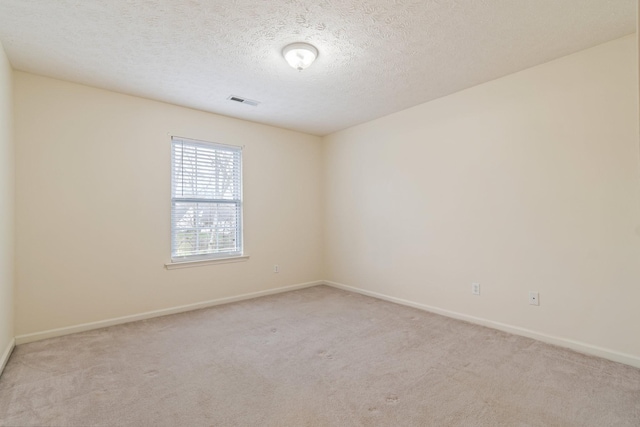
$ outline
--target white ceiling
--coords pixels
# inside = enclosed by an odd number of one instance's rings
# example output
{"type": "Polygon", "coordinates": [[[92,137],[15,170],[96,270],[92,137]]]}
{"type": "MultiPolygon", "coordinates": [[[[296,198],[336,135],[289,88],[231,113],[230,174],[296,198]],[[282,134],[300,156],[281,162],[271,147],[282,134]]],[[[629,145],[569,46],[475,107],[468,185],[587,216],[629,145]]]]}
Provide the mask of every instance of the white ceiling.
{"type": "Polygon", "coordinates": [[[476,85],[634,32],[636,25],[635,0],[127,0],[0,0],[0,41],[16,69],[318,135],[324,135],[476,85]],[[289,67],[281,56],[282,47],[294,41],[307,41],[319,48],[319,58],[309,69],[299,72],[289,67]],[[258,108],[225,100],[231,94],[260,101],[258,108]]]}

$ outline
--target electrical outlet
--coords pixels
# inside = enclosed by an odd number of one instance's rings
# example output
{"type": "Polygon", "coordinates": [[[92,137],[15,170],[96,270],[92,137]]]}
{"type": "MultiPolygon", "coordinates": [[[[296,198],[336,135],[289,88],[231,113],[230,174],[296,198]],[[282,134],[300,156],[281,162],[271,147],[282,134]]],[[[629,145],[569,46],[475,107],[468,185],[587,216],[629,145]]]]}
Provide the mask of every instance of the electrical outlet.
{"type": "Polygon", "coordinates": [[[478,283],[472,283],[471,286],[472,294],[475,295],[480,295],[480,284],[478,283]]]}
{"type": "Polygon", "coordinates": [[[279,273],[279,265],[274,265],[273,268],[273,272],[275,273],[279,273]]]}
{"type": "Polygon", "coordinates": [[[539,306],[539,293],[534,291],[529,291],[529,304],[532,305],[539,306]]]}

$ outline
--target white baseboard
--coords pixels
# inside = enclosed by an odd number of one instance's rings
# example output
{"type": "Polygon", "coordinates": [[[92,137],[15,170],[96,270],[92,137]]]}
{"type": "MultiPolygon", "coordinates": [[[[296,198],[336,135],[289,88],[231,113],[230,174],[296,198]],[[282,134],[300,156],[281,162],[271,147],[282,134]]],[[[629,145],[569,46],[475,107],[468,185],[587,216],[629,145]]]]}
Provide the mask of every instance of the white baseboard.
{"type": "Polygon", "coordinates": [[[288,286],[229,297],[216,299],[207,301],[152,311],[131,315],[82,324],[21,335],[15,337],[15,344],[18,345],[40,340],[111,326],[126,323],[168,315],[205,308],[274,294],[301,289],[323,284],[323,281],[315,281],[294,285],[288,286]]]}
{"type": "Polygon", "coordinates": [[[311,287],[323,284],[336,288],[423,310],[448,317],[466,321],[510,333],[527,337],[551,344],[567,348],[583,353],[600,357],[617,362],[640,368],[640,357],[569,339],[550,335],[523,328],[460,313],[407,300],[330,281],[325,280],[310,282],[212,300],[110,319],[33,333],[16,336],[9,345],[0,360],[0,375],[15,346],[26,343],[120,324],[178,313],[285,292],[311,287]]]}
{"type": "Polygon", "coordinates": [[[12,339],[9,343],[6,349],[0,358],[0,376],[1,376],[14,348],[15,348],[16,343],[15,339],[12,339]]]}
{"type": "Polygon", "coordinates": [[[640,368],[640,357],[569,339],[550,335],[523,328],[447,310],[390,296],[383,294],[350,286],[335,282],[325,280],[323,283],[329,286],[392,302],[449,317],[488,327],[521,336],[527,337],[551,344],[571,349],[578,352],[603,358],[635,367],[640,368]]]}

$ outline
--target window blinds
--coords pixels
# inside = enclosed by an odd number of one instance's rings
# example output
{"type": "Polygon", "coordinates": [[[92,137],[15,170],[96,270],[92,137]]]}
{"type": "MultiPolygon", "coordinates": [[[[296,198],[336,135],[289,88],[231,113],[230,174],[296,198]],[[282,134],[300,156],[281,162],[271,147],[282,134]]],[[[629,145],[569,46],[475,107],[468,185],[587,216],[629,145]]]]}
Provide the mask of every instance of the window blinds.
{"type": "Polygon", "coordinates": [[[242,254],[242,174],[241,165],[242,155],[241,148],[172,137],[172,210],[171,215],[172,237],[172,260],[179,261],[189,259],[211,258],[238,255],[242,254]]]}

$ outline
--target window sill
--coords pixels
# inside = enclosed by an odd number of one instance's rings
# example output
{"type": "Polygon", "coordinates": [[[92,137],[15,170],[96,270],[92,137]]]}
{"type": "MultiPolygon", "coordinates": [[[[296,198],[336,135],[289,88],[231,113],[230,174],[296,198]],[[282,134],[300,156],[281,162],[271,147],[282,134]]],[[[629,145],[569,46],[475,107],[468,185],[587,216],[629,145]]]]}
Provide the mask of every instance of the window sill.
{"type": "Polygon", "coordinates": [[[201,260],[185,261],[166,263],[164,267],[168,270],[197,267],[216,264],[243,262],[249,260],[249,255],[244,255],[240,256],[237,256],[221,258],[205,259],[201,260]]]}

